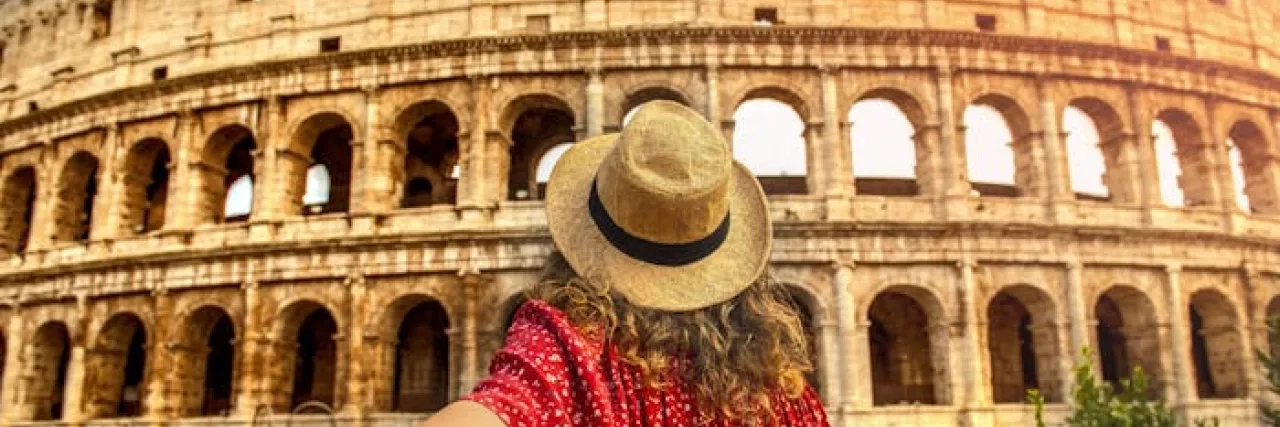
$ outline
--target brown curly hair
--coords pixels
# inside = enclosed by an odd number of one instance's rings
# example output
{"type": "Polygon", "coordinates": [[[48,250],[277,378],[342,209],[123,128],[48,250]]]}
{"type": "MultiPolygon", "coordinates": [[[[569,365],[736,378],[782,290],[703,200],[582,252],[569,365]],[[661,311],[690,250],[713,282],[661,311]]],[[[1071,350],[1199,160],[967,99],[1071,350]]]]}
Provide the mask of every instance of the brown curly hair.
{"type": "Polygon", "coordinates": [[[580,277],[559,253],[553,253],[546,265],[539,283],[528,291],[528,298],[543,301],[565,313],[571,323],[586,335],[603,339],[615,346],[625,362],[638,367],[649,387],[661,386],[661,378],[678,378],[689,385],[702,414],[719,414],[728,420],[771,422],[773,414],[770,395],[779,390],[789,399],[796,399],[805,391],[805,373],[812,371],[806,339],[797,308],[787,291],[765,274],[737,296],[722,303],[687,312],[671,312],[637,307],[604,286],[580,277]],[[686,363],[672,364],[675,356],[683,356],[686,363]]]}

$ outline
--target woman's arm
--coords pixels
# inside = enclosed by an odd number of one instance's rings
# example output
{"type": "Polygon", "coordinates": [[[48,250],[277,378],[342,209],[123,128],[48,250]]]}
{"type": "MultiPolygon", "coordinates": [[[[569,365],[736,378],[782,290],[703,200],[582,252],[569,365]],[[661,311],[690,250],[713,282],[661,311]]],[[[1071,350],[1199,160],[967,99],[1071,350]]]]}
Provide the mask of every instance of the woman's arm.
{"type": "Polygon", "coordinates": [[[450,404],[428,419],[421,427],[452,427],[456,426],[465,427],[506,427],[499,417],[487,408],[475,402],[465,400],[461,400],[450,404]]]}

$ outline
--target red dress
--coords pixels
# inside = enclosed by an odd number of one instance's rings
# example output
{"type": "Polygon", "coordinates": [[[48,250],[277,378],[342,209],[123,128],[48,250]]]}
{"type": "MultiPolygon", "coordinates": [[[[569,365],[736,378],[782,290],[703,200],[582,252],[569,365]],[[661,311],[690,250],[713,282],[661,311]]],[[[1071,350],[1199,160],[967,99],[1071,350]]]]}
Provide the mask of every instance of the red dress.
{"type": "MultiPolygon", "coordinates": [[[[698,414],[692,394],[678,382],[672,382],[660,389],[645,387],[638,369],[622,362],[614,348],[586,338],[573,327],[563,312],[537,300],[524,304],[518,311],[510,328],[506,345],[492,360],[489,377],[481,382],[465,399],[481,404],[495,413],[510,427],[570,426],[589,427],[689,426],[694,425],[733,426],[721,419],[708,419],[698,414]]],[[[777,426],[829,426],[821,401],[811,387],[806,387],[802,396],[794,400],[784,398],[780,392],[772,396],[777,426]]]]}

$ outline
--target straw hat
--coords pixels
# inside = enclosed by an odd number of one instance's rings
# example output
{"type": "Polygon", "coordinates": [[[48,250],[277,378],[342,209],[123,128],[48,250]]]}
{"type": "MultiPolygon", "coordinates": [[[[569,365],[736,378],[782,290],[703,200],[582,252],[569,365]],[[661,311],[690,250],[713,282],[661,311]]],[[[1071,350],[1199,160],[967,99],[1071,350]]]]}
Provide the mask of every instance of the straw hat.
{"type": "Polygon", "coordinates": [[[772,232],[763,191],[752,173],[732,159],[730,148],[717,129],[692,110],[676,102],[656,101],[644,104],[620,133],[594,137],[574,145],[556,164],[547,187],[546,204],[550,235],[571,266],[583,277],[603,283],[638,306],[669,311],[694,310],[726,301],[740,293],[763,273],[771,247],[772,232]]]}

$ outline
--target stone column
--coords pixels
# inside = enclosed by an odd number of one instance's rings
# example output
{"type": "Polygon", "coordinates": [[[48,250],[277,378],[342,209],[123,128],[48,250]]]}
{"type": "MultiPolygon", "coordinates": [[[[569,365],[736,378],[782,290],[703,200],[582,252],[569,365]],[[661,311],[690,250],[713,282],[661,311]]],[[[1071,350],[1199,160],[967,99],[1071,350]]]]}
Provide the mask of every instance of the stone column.
{"type": "Polygon", "coordinates": [[[459,134],[461,172],[457,200],[464,220],[477,220],[484,216],[486,211],[494,207],[496,201],[490,193],[498,174],[498,168],[488,162],[488,147],[492,124],[489,110],[491,90],[487,87],[493,82],[492,78],[477,75],[470,78],[472,111],[472,123],[468,125],[469,133],[463,142],[464,136],[459,134]]]}
{"type": "Polygon", "coordinates": [[[1047,177],[1047,196],[1051,203],[1073,200],[1074,198],[1069,171],[1070,160],[1067,155],[1065,144],[1065,135],[1059,127],[1059,122],[1061,115],[1061,108],[1055,103],[1046,87],[1048,83],[1042,78],[1037,81],[1037,93],[1041,100],[1040,109],[1040,126],[1043,132],[1043,164],[1047,177]]]}
{"type": "Polygon", "coordinates": [[[708,121],[713,124],[717,124],[721,123],[721,116],[720,95],[718,82],[719,68],[717,64],[708,64],[704,72],[704,76],[707,92],[707,102],[705,114],[708,121]]]}
{"type": "MultiPolygon", "coordinates": [[[[1066,262],[1066,286],[1064,290],[1069,326],[1067,352],[1059,361],[1059,366],[1062,378],[1063,390],[1071,390],[1074,385],[1074,376],[1072,370],[1074,363],[1082,354],[1086,347],[1093,347],[1091,338],[1097,324],[1088,315],[1088,303],[1084,297],[1083,264],[1078,260],[1074,259],[1066,262]]],[[[1070,393],[1066,392],[1063,397],[1070,398],[1070,393]]],[[[1095,360],[1095,366],[1099,366],[1095,360]]]]}
{"type": "Polygon", "coordinates": [[[1015,155],[1015,186],[1021,192],[1020,197],[1025,197],[1046,200],[1050,198],[1050,176],[1048,172],[1045,145],[1049,142],[1044,132],[1033,130],[1023,135],[1016,136],[1011,145],[1015,155]]]}
{"type": "Polygon", "coordinates": [[[602,72],[598,69],[591,69],[588,74],[588,82],[586,86],[587,105],[586,106],[586,123],[587,133],[589,137],[599,135],[603,133],[605,117],[604,116],[604,86],[602,78],[602,72]]]}
{"type": "Polygon", "coordinates": [[[1141,179],[1140,188],[1141,205],[1147,211],[1144,219],[1148,224],[1153,221],[1151,209],[1163,206],[1161,191],[1154,149],[1154,139],[1151,129],[1152,119],[1146,109],[1146,100],[1141,87],[1134,85],[1128,85],[1127,92],[1130,103],[1130,122],[1134,125],[1136,146],[1132,147],[1136,155],[1137,171],[1141,179]]]}
{"type": "Polygon", "coordinates": [[[961,219],[967,215],[968,207],[964,199],[968,197],[970,186],[967,175],[963,136],[963,127],[958,121],[954,106],[953,83],[953,71],[950,66],[939,66],[936,72],[937,98],[938,102],[936,114],[939,124],[938,147],[937,154],[940,164],[932,186],[937,189],[940,196],[938,210],[943,221],[961,219]]]}
{"type": "Polygon", "coordinates": [[[124,149],[125,142],[118,123],[110,123],[104,138],[98,170],[98,188],[93,204],[93,214],[90,220],[90,239],[116,238],[129,235],[128,226],[123,223],[122,193],[127,189],[120,182],[123,176],[124,158],[129,151],[124,149]]]}
{"type": "Polygon", "coordinates": [[[173,142],[173,156],[170,164],[169,193],[165,208],[164,230],[188,230],[199,224],[209,215],[200,204],[200,197],[205,180],[201,177],[203,171],[193,168],[193,157],[199,160],[199,153],[192,153],[193,144],[199,137],[199,123],[194,112],[188,108],[180,110],[177,124],[179,137],[173,142]]]}
{"type": "Polygon", "coordinates": [[[377,332],[366,330],[366,325],[374,324],[368,318],[371,308],[361,302],[368,301],[368,287],[366,278],[361,273],[353,273],[345,280],[347,321],[346,341],[337,343],[347,345],[340,354],[345,353],[345,381],[337,383],[345,398],[340,401],[342,406],[334,409],[361,418],[375,410],[373,397],[371,379],[375,376],[373,370],[378,368],[378,347],[366,341],[366,336],[375,337],[377,332]]]}
{"type": "Polygon", "coordinates": [[[252,202],[251,220],[255,222],[278,220],[284,216],[281,207],[280,199],[284,194],[282,186],[283,177],[278,162],[277,147],[287,146],[288,141],[283,129],[284,123],[284,102],[280,96],[269,96],[264,114],[265,118],[260,124],[260,128],[256,130],[259,155],[255,159],[255,169],[254,196],[252,202]]]}
{"type": "Polygon", "coordinates": [[[855,264],[848,262],[838,262],[833,265],[833,283],[835,302],[836,323],[839,333],[838,345],[841,356],[839,373],[841,389],[839,394],[841,398],[839,403],[840,413],[857,408],[866,408],[871,406],[870,381],[869,375],[870,369],[869,353],[867,347],[865,321],[860,321],[857,314],[857,306],[853,293],[855,264]]]}
{"type": "MultiPolygon", "coordinates": [[[[353,158],[353,190],[356,176],[361,176],[360,199],[353,199],[352,213],[382,214],[392,211],[398,206],[402,196],[401,189],[403,185],[404,166],[402,142],[398,142],[386,124],[382,122],[381,101],[381,88],[375,85],[364,87],[365,100],[364,149],[360,151],[362,158],[353,158]]],[[[353,156],[356,152],[356,148],[353,144],[353,156]]]]}
{"type": "Polygon", "coordinates": [[[1165,268],[1166,275],[1165,288],[1169,320],[1172,349],[1173,372],[1172,377],[1175,396],[1169,396],[1169,400],[1177,407],[1182,407],[1197,400],[1197,394],[1194,376],[1194,370],[1190,357],[1191,350],[1189,322],[1187,318],[1188,308],[1184,300],[1180,283],[1181,266],[1177,264],[1168,264],[1165,268]]]}
{"type": "Polygon", "coordinates": [[[462,278],[463,292],[463,315],[460,333],[461,337],[461,351],[458,385],[458,396],[468,394],[478,381],[479,374],[477,313],[480,288],[484,282],[483,278],[477,272],[465,273],[462,278]]]}
{"type": "Polygon", "coordinates": [[[853,215],[850,197],[856,193],[855,180],[851,161],[853,153],[849,138],[849,130],[841,119],[839,113],[839,91],[836,71],[828,66],[820,66],[820,73],[823,129],[822,143],[811,142],[809,150],[815,160],[809,168],[814,169],[821,168],[825,191],[827,219],[835,221],[852,219],[853,215]]]}
{"type": "Polygon", "coordinates": [[[66,377],[64,385],[63,408],[63,421],[71,425],[82,424],[85,420],[85,380],[86,370],[86,327],[88,323],[87,298],[83,293],[76,297],[77,310],[74,325],[69,325],[71,351],[66,371],[66,377]]]}
{"type": "Polygon", "coordinates": [[[959,387],[954,387],[956,397],[965,396],[961,406],[965,409],[968,426],[993,426],[993,422],[991,389],[986,372],[986,350],[982,345],[983,324],[978,320],[977,285],[974,276],[974,271],[977,266],[976,260],[964,259],[956,263],[959,274],[959,293],[961,297],[961,322],[963,323],[962,342],[958,347],[962,350],[956,356],[956,362],[951,365],[959,368],[956,373],[959,378],[953,383],[959,387]]]}
{"type": "Polygon", "coordinates": [[[1228,146],[1226,141],[1227,135],[1222,135],[1220,140],[1216,133],[1217,121],[1214,114],[1219,101],[1213,96],[1208,96],[1204,99],[1206,123],[1202,131],[1204,144],[1202,148],[1210,183],[1224,216],[1224,232],[1231,233],[1240,233],[1245,225],[1244,211],[1239,207],[1236,198],[1236,191],[1232,171],[1235,166],[1231,164],[1228,146]]]}
{"type": "MultiPolygon", "coordinates": [[[[176,352],[181,350],[177,342],[172,341],[174,327],[180,326],[169,322],[154,322],[151,333],[152,337],[146,348],[145,387],[143,402],[145,411],[142,416],[153,423],[158,424],[169,418],[175,418],[181,403],[182,392],[178,366],[174,366],[176,359],[176,352]]],[[[164,288],[152,291],[152,300],[155,313],[174,313],[172,299],[164,288]]]]}
{"type": "Polygon", "coordinates": [[[269,332],[265,326],[260,324],[262,316],[258,312],[265,310],[261,298],[259,284],[255,281],[248,281],[241,286],[244,304],[243,332],[239,334],[236,344],[235,383],[235,399],[234,410],[237,417],[247,419],[251,418],[260,405],[271,404],[267,378],[266,359],[272,345],[269,336],[269,332]]]}
{"type": "Polygon", "coordinates": [[[824,318],[816,323],[817,335],[816,356],[817,364],[814,368],[821,379],[821,387],[818,391],[823,399],[824,405],[833,411],[837,410],[842,400],[839,395],[841,391],[840,382],[838,340],[839,331],[837,329],[837,324],[833,320],[824,318]]]}
{"type": "Polygon", "coordinates": [[[30,391],[20,389],[24,372],[28,369],[23,363],[22,353],[29,337],[25,330],[24,315],[21,303],[16,302],[11,306],[12,310],[5,331],[7,340],[5,342],[4,372],[0,382],[0,408],[4,409],[0,414],[0,424],[7,426],[18,420],[18,414],[26,412],[23,408],[25,404],[21,395],[30,391]]]}

